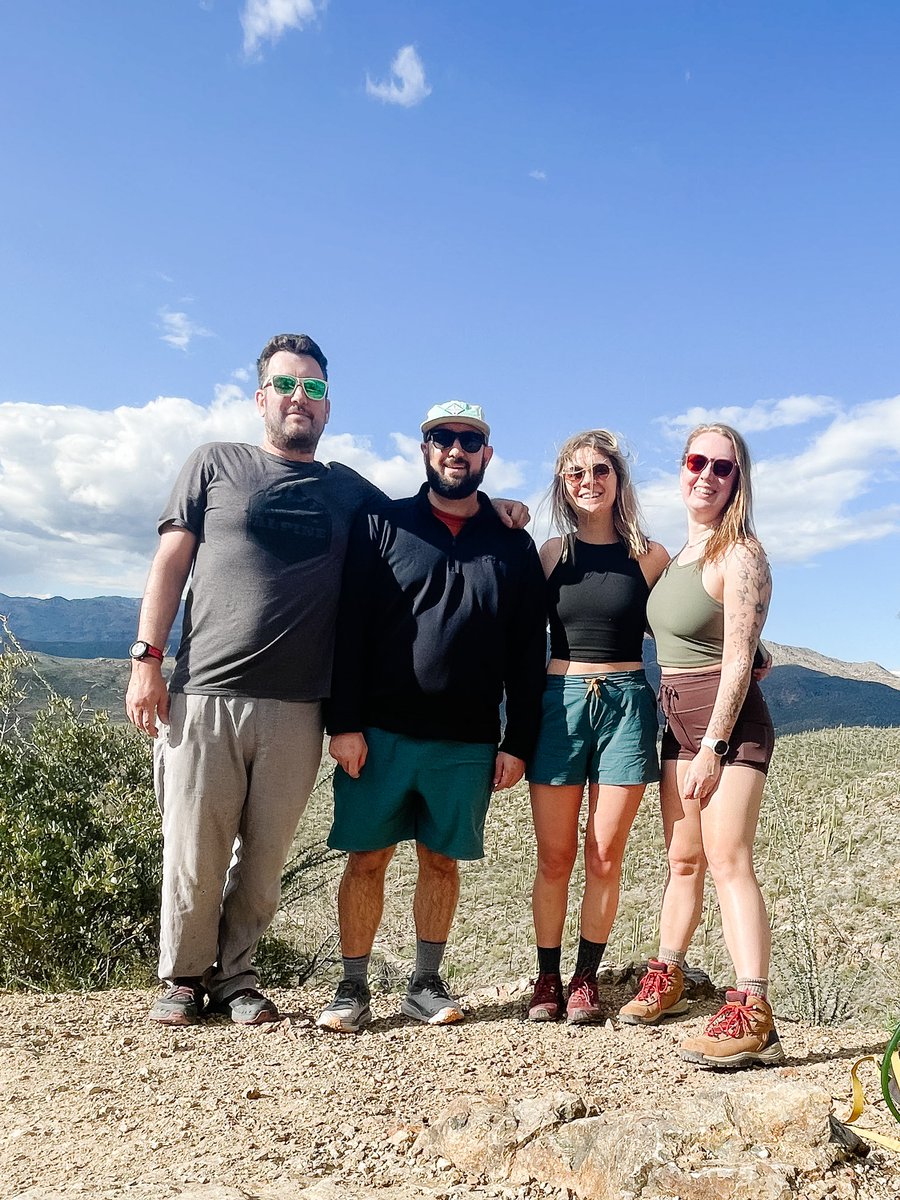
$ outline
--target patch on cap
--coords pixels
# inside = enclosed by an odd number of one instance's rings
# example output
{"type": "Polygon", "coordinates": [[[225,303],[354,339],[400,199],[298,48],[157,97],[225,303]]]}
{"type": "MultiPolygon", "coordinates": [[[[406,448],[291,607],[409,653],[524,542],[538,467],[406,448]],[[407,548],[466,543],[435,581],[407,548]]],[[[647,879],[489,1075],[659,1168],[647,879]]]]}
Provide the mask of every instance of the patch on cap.
{"type": "Polygon", "coordinates": [[[421,428],[423,434],[440,425],[448,422],[462,424],[472,427],[484,433],[487,438],[490,434],[490,427],[486,421],[482,407],[457,400],[453,400],[435,405],[429,409],[421,428]]]}

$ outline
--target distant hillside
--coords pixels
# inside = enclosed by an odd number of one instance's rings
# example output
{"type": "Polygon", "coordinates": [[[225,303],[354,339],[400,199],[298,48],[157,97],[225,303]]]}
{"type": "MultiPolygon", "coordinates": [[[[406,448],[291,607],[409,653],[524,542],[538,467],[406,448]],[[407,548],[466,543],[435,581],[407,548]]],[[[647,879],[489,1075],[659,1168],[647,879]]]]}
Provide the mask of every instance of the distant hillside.
{"type": "MultiPolygon", "coordinates": [[[[128,676],[127,649],[135,637],[139,600],[114,596],[77,600],[12,597],[0,594],[0,613],[8,616],[10,627],[24,648],[38,654],[40,669],[60,694],[77,699],[87,695],[90,708],[105,708],[114,719],[123,719],[122,697],[128,676]]],[[[875,662],[846,663],[805,648],[798,648],[767,641],[775,664],[763,687],[778,733],[794,733],[841,726],[900,727],[900,678],[875,662]]],[[[652,638],[645,639],[645,663],[651,683],[658,687],[659,675],[652,638]]],[[[170,650],[178,646],[181,621],[180,614],[169,641],[170,650]]]]}
{"type": "MultiPolygon", "coordinates": [[[[48,599],[8,596],[0,593],[0,612],[8,617],[10,627],[24,649],[61,657],[84,659],[105,658],[124,658],[135,637],[140,600],[133,598],[108,596],[71,600],[56,596],[48,599]]],[[[181,618],[180,612],[170,637],[170,646],[175,647],[180,636],[181,618]]]]}

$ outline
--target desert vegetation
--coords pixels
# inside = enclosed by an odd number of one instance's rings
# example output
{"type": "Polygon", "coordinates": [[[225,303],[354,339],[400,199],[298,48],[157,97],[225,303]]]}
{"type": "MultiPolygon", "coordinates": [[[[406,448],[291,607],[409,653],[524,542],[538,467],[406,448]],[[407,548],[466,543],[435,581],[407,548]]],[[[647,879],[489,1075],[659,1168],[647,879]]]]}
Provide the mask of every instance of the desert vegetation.
{"type": "MultiPolygon", "coordinates": [[[[154,974],[160,847],[148,742],[128,728],[112,725],[104,715],[58,695],[8,633],[0,662],[0,818],[7,836],[7,868],[0,882],[5,937],[0,941],[0,987],[58,989],[149,983],[154,974]]],[[[893,835],[900,827],[900,729],[839,728],[780,737],[767,789],[757,846],[757,863],[774,928],[773,992],[777,1008],[815,1024],[857,1018],[896,1019],[900,950],[894,914],[900,897],[893,835]]],[[[535,853],[525,784],[493,800],[488,820],[486,859],[463,866],[461,900],[446,963],[453,985],[463,990],[529,975],[534,971],[529,901],[535,853]]],[[[330,821],[331,769],[327,756],[285,874],[283,908],[258,957],[267,981],[288,985],[338,973],[336,890],[343,860],[323,845],[330,821]]],[[[620,909],[605,960],[611,965],[638,962],[656,950],[656,923],[665,870],[656,788],[649,788],[626,852],[620,909]]],[[[401,846],[392,865],[385,918],[375,952],[375,979],[388,991],[404,981],[415,943],[410,910],[416,863],[410,846],[401,846]]],[[[708,884],[704,915],[689,960],[723,985],[730,977],[715,900],[708,884]]],[[[565,934],[570,950],[577,936],[574,910],[565,934]]],[[[583,885],[577,868],[573,894],[583,885]]]]}

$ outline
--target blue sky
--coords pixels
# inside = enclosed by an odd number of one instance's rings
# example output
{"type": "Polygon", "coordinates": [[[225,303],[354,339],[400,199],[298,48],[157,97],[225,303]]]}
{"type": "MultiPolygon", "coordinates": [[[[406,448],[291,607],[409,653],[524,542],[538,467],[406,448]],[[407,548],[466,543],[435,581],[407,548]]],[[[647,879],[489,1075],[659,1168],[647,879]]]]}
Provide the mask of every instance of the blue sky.
{"type": "Polygon", "coordinates": [[[494,429],[490,489],[537,501],[546,486],[555,446],[573,431],[602,424],[628,439],[651,531],[674,551],[684,538],[675,471],[684,432],[696,419],[723,416],[747,433],[755,457],[758,524],[773,563],[775,590],[767,631],[772,639],[900,669],[900,599],[896,566],[900,525],[900,250],[897,233],[900,9],[895,3],[556,2],[413,0],[163,0],[147,5],[33,0],[0,13],[3,185],[0,191],[0,256],[5,303],[0,332],[0,590],[14,595],[140,594],[155,539],[155,518],[178,466],[193,445],[220,437],[259,440],[249,368],[269,334],[307,330],[330,356],[333,409],[321,456],[350,462],[397,495],[419,485],[418,425],[430,404],[455,396],[483,404],[494,429]]]}

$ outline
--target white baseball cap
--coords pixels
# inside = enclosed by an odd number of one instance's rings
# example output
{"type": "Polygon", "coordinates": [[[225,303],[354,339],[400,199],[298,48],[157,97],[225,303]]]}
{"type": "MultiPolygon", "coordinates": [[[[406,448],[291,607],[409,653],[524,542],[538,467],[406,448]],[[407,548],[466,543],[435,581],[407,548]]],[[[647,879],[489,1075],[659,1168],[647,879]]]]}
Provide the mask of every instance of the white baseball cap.
{"type": "Polygon", "coordinates": [[[482,407],[457,400],[452,400],[433,406],[429,409],[421,428],[423,435],[431,429],[448,422],[468,425],[482,432],[486,438],[490,436],[490,427],[486,421],[482,407]]]}

